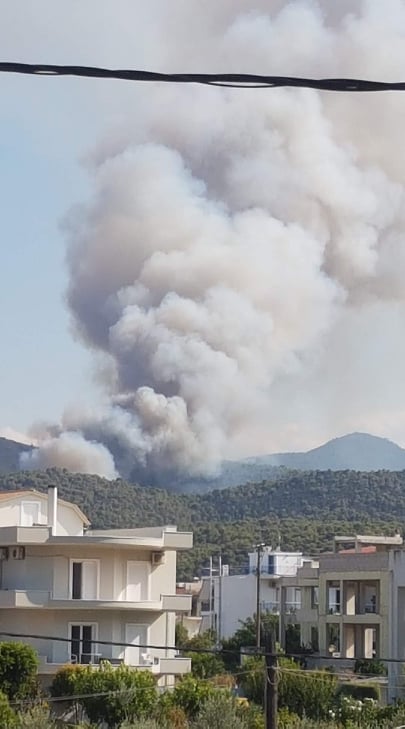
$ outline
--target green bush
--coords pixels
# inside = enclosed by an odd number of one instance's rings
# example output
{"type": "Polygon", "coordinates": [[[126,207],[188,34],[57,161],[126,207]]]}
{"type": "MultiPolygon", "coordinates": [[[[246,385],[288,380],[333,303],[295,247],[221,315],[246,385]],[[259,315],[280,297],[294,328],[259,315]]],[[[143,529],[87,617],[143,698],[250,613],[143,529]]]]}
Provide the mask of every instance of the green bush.
{"type": "Polygon", "coordinates": [[[308,671],[300,669],[297,663],[290,659],[283,658],[279,661],[281,674],[279,682],[278,700],[280,708],[285,707],[298,715],[318,720],[328,718],[330,710],[333,706],[337,687],[337,680],[330,672],[322,670],[316,671],[308,671]]]}
{"type": "Polygon", "coordinates": [[[58,697],[71,696],[76,695],[79,678],[87,670],[85,665],[77,664],[67,664],[58,670],[50,686],[50,692],[52,697],[58,697]]]}
{"type": "Polygon", "coordinates": [[[2,642],[0,645],[0,690],[5,693],[10,701],[34,696],[38,692],[37,677],[38,659],[36,651],[29,645],[19,642],[2,642]]]}
{"type": "Polygon", "coordinates": [[[3,729],[14,729],[16,726],[16,716],[14,712],[11,708],[7,697],[4,693],[0,691],[0,727],[3,729]]]}
{"type": "Polygon", "coordinates": [[[368,683],[364,683],[344,682],[338,687],[337,696],[346,696],[358,700],[362,700],[369,698],[379,702],[380,698],[380,689],[376,684],[368,683]]]}
{"type": "Polygon", "coordinates": [[[200,709],[195,719],[191,724],[191,729],[248,729],[248,725],[243,716],[243,715],[234,698],[222,690],[217,690],[214,694],[207,699],[200,709]]]}
{"type": "Polygon", "coordinates": [[[51,714],[49,707],[46,703],[39,703],[18,713],[17,722],[17,729],[56,729],[57,725],[51,714]]]}
{"type": "MultiPolygon", "coordinates": [[[[307,671],[300,668],[299,664],[290,659],[282,658],[279,662],[278,701],[280,709],[284,707],[301,717],[305,716],[317,720],[328,718],[329,712],[333,706],[337,687],[337,680],[329,671],[307,671]]],[[[256,657],[245,660],[244,667],[246,673],[241,675],[240,682],[246,696],[249,700],[262,704],[264,695],[264,659],[256,657]]]]}
{"type": "Polygon", "coordinates": [[[170,701],[172,705],[181,708],[185,713],[188,718],[194,718],[201,709],[203,705],[218,690],[207,682],[197,679],[193,676],[187,675],[182,678],[176,685],[168,700],[170,701]]]}
{"type": "Polygon", "coordinates": [[[378,660],[357,659],[355,662],[354,672],[360,674],[365,675],[382,676],[387,675],[387,667],[382,661],[378,660]]]}
{"type": "Polygon", "coordinates": [[[97,668],[89,666],[66,666],[58,672],[51,686],[51,695],[56,696],[67,696],[80,695],[78,702],[85,711],[90,721],[97,723],[103,721],[110,727],[117,727],[124,721],[133,722],[144,717],[153,715],[158,705],[158,696],[154,677],[147,671],[137,671],[124,665],[114,668],[105,661],[97,668]]]}

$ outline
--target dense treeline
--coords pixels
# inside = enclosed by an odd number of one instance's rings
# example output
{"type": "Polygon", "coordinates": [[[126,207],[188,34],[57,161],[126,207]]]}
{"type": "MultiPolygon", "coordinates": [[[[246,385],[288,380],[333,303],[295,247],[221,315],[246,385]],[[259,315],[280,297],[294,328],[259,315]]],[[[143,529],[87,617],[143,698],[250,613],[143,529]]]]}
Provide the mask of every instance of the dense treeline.
{"type": "Polygon", "coordinates": [[[405,472],[390,472],[386,471],[366,473],[348,471],[334,472],[284,472],[277,481],[266,481],[203,494],[181,494],[129,484],[122,480],[110,482],[96,476],[72,474],[64,470],[50,469],[44,472],[20,472],[0,476],[0,490],[36,489],[43,492],[49,484],[57,484],[60,497],[77,503],[90,518],[95,528],[128,527],[174,523],[181,529],[192,529],[195,536],[195,550],[181,556],[179,562],[179,576],[184,579],[193,577],[207,558],[222,551],[223,560],[229,563],[232,569],[240,569],[246,562],[247,552],[258,539],[276,545],[280,536],[282,549],[297,549],[312,553],[325,550],[331,547],[334,534],[360,532],[391,533],[397,528],[401,529],[405,520],[405,472]]]}

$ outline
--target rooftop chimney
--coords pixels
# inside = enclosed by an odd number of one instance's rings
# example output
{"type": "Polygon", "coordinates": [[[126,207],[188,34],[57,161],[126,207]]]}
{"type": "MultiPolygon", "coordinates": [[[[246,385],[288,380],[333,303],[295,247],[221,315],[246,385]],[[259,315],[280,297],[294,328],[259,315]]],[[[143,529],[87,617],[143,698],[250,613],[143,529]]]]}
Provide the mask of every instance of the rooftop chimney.
{"type": "Polygon", "coordinates": [[[47,506],[48,526],[50,528],[52,537],[56,535],[57,525],[57,503],[58,495],[56,486],[52,485],[48,487],[48,502],[47,506]]]}

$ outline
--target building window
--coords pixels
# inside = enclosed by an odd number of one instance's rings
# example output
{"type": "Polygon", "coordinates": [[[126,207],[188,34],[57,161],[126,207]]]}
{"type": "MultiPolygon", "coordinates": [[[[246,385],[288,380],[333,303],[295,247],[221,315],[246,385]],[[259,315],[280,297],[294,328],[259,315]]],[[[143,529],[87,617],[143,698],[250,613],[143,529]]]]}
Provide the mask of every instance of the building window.
{"type": "Polygon", "coordinates": [[[85,600],[98,599],[99,583],[99,562],[96,560],[71,560],[71,599],[81,599],[85,600]]]}
{"type": "Polygon", "coordinates": [[[329,582],[327,590],[328,594],[328,614],[341,614],[341,603],[340,582],[329,582]]]}
{"type": "Polygon", "coordinates": [[[340,628],[339,624],[332,624],[327,625],[327,635],[328,651],[332,656],[335,654],[340,654],[341,647],[340,632],[340,628]]]}
{"type": "Polygon", "coordinates": [[[311,590],[311,606],[313,609],[318,607],[319,605],[319,588],[317,587],[312,587],[311,590]]]}
{"type": "Polygon", "coordinates": [[[267,571],[269,575],[275,574],[275,562],[274,555],[268,555],[268,567],[267,571]]]}
{"type": "Polygon", "coordinates": [[[91,624],[84,624],[72,623],[70,626],[70,644],[71,662],[85,664],[97,663],[99,658],[95,641],[97,637],[97,626],[95,623],[91,624]]]}
{"type": "Polygon", "coordinates": [[[317,626],[311,626],[311,647],[314,652],[318,652],[319,650],[319,631],[317,626]]]}
{"type": "Polygon", "coordinates": [[[40,518],[40,502],[28,501],[22,501],[20,508],[20,526],[26,526],[30,527],[36,524],[39,524],[40,518]]]}

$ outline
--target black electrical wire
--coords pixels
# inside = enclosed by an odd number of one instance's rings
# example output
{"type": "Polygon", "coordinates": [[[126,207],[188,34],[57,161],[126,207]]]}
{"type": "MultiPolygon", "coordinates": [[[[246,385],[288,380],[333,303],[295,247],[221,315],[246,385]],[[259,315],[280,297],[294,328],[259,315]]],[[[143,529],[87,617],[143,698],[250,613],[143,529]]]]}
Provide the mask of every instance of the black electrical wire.
{"type": "Polygon", "coordinates": [[[237,88],[267,88],[284,87],[307,88],[326,91],[349,92],[405,91],[405,82],[386,82],[361,79],[341,78],[332,78],[318,79],[283,76],[225,73],[212,74],[186,73],[179,73],[173,74],[140,70],[120,69],[112,69],[75,65],[34,64],[7,62],[0,62],[0,72],[33,75],[60,76],[71,76],[91,78],[116,79],[131,81],[180,83],[185,84],[195,83],[212,86],[223,86],[237,88]]]}

